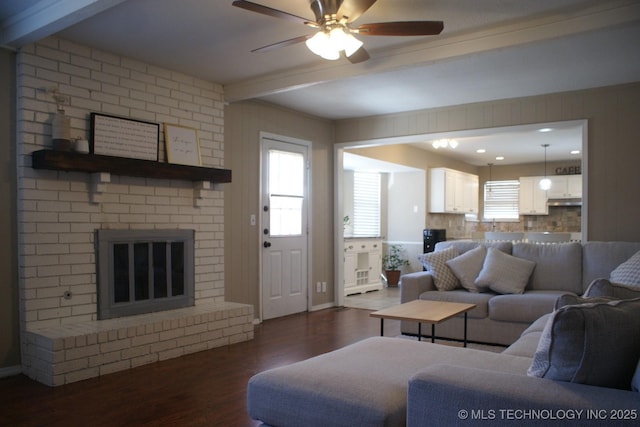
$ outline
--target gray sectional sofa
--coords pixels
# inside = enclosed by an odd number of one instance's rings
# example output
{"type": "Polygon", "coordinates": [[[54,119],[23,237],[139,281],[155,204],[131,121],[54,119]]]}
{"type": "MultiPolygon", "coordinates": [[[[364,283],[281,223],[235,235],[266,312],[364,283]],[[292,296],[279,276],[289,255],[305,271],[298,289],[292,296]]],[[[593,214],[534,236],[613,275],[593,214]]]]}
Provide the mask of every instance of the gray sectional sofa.
{"type": "MultiPolygon", "coordinates": [[[[501,294],[490,290],[486,292],[470,292],[461,286],[449,291],[440,291],[436,288],[433,272],[424,271],[403,275],[400,284],[402,303],[418,299],[472,303],[478,306],[468,313],[468,337],[470,341],[507,345],[513,343],[530,324],[543,315],[552,311],[557,298],[563,294],[582,295],[592,281],[598,278],[607,278],[616,267],[640,250],[640,242],[596,242],[547,244],[499,242],[491,243],[460,240],[437,243],[436,252],[452,248],[461,255],[482,245],[499,250],[514,257],[532,261],[535,265],[522,294],[501,294]]],[[[463,318],[461,316],[437,326],[436,337],[462,340],[463,336],[463,318]]],[[[401,329],[403,334],[416,335],[418,330],[416,322],[402,322],[401,329]]],[[[424,328],[422,333],[429,332],[431,328],[424,328]]]]}
{"type": "MultiPolygon", "coordinates": [[[[251,417],[271,426],[369,426],[528,425],[637,425],[640,415],[640,338],[640,288],[612,284],[607,278],[592,282],[581,299],[570,291],[555,300],[547,313],[525,327],[518,339],[501,353],[418,341],[411,337],[373,337],[310,359],[257,374],[250,379],[247,389],[247,408],[251,417]]],[[[580,262],[580,284],[585,277],[610,277],[614,262],[629,264],[629,257],[637,279],[640,262],[640,243],[594,243],[581,245],[582,259],[597,264],[588,266],[580,262]]]]}

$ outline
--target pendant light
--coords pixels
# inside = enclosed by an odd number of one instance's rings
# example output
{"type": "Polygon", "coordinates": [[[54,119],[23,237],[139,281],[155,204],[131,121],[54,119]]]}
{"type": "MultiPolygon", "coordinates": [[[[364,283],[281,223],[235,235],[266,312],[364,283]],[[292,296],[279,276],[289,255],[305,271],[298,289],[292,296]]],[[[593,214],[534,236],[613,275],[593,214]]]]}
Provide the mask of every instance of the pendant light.
{"type": "Polygon", "coordinates": [[[539,185],[540,189],[546,191],[550,189],[551,187],[551,181],[547,176],[547,149],[549,145],[550,144],[542,144],[542,147],[544,147],[544,178],[540,180],[539,185]]]}
{"type": "Polygon", "coordinates": [[[489,178],[487,188],[488,186],[488,192],[491,193],[492,191],[492,169],[493,163],[488,163],[489,169],[489,178]]]}

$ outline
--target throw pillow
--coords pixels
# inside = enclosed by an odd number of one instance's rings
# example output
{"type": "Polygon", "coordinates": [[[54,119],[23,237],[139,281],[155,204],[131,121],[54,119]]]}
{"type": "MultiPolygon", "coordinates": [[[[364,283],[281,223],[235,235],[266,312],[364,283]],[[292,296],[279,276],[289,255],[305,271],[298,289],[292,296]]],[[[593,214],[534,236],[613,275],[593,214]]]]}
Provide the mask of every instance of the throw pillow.
{"type": "Polygon", "coordinates": [[[591,303],[564,307],[552,313],[542,333],[530,367],[527,374],[531,376],[563,381],[630,390],[634,374],[640,355],[640,298],[629,300],[619,300],[606,303],[591,303]]]}
{"type": "Polygon", "coordinates": [[[490,289],[495,292],[503,294],[522,294],[535,267],[535,262],[512,256],[502,252],[493,248],[488,248],[487,254],[482,269],[479,274],[474,283],[479,291],[490,289]]]}
{"type": "Polygon", "coordinates": [[[602,279],[596,279],[590,283],[583,296],[586,297],[599,297],[603,296],[610,297],[613,299],[631,299],[640,298],[640,286],[624,285],[610,282],[609,280],[600,278],[602,279]]]}
{"type": "Polygon", "coordinates": [[[473,284],[476,278],[482,269],[487,251],[486,247],[481,245],[458,256],[450,260],[446,261],[446,265],[450,268],[463,287],[471,292],[478,292],[478,288],[473,284]]]}
{"type": "Polygon", "coordinates": [[[436,288],[441,291],[448,291],[457,288],[459,283],[457,279],[451,270],[446,264],[446,261],[450,260],[458,256],[458,250],[454,247],[450,247],[445,249],[424,254],[419,257],[424,267],[432,274],[436,288]]]}
{"type": "Polygon", "coordinates": [[[610,273],[610,280],[613,282],[627,285],[640,286],[640,250],[626,261],[620,265],[610,273]]]}

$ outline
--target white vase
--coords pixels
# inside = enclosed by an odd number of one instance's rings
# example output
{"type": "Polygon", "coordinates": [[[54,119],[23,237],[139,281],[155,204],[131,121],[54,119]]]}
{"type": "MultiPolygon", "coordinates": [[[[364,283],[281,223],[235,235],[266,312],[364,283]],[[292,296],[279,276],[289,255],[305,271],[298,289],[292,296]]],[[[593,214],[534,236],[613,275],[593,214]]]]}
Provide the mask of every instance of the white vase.
{"type": "Polygon", "coordinates": [[[70,151],[72,150],[70,119],[64,114],[64,110],[58,110],[53,117],[52,126],[52,142],[53,148],[57,150],[70,151]]]}

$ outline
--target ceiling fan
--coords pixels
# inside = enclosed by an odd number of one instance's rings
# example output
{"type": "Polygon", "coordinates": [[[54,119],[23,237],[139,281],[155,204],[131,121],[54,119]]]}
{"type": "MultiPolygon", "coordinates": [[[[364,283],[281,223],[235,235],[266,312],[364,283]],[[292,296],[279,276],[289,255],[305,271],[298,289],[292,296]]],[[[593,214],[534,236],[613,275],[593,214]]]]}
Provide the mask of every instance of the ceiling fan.
{"type": "Polygon", "coordinates": [[[300,36],[265,46],[252,50],[252,52],[265,51],[302,42],[306,42],[307,47],[314,53],[326,59],[337,60],[344,54],[351,63],[360,63],[370,58],[362,42],[356,38],[353,34],[375,36],[413,36],[436,35],[441,33],[444,27],[443,21],[401,21],[364,24],[352,29],[349,25],[357,19],[374,4],[377,0],[310,0],[310,7],[315,17],[314,21],[282,11],[245,0],[235,0],[232,4],[237,7],[254,12],[303,24],[319,30],[314,34],[300,36]]]}

